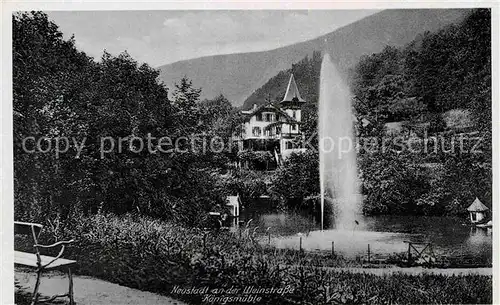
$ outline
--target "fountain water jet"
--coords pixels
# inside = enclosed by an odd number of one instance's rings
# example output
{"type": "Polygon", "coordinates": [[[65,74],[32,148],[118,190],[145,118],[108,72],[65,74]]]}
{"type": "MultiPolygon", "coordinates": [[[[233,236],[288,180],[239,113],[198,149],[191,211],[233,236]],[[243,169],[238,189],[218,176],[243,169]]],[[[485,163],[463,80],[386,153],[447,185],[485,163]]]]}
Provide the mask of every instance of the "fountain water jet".
{"type": "Polygon", "coordinates": [[[335,202],[333,206],[335,229],[353,230],[359,222],[360,210],[359,187],[357,172],[353,118],[350,92],[327,53],[322,60],[320,79],[319,112],[319,140],[320,162],[321,218],[321,230],[324,230],[324,213],[325,195],[328,194],[335,202]]]}

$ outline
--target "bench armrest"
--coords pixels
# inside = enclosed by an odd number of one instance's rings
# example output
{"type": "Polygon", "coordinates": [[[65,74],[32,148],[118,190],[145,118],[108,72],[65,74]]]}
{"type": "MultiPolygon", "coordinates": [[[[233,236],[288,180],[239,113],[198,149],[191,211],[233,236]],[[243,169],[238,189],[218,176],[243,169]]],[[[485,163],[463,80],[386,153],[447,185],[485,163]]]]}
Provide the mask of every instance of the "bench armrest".
{"type": "Polygon", "coordinates": [[[69,244],[75,241],[72,239],[68,241],[60,241],[50,245],[47,245],[35,244],[35,247],[48,248],[56,247],[56,246],[60,245],[64,245],[69,244]]]}
{"type": "MultiPolygon", "coordinates": [[[[60,241],[50,245],[45,245],[37,244],[33,245],[38,249],[39,248],[52,248],[57,246],[61,246],[61,248],[59,254],[49,262],[46,264],[41,266],[41,269],[43,269],[47,267],[53,263],[58,259],[61,258],[62,255],[65,249],[65,245],[66,245],[71,243],[75,241],[72,239],[68,241],[60,241]]],[[[39,253],[37,249],[37,255],[39,258],[39,253]]]]}

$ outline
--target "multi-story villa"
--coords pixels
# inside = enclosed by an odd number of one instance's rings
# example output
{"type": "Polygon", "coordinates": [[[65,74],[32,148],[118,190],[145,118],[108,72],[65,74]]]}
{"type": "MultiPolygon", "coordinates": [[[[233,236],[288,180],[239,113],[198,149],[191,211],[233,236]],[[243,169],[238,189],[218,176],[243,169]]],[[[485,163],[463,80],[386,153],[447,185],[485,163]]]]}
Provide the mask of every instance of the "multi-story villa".
{"type": "Polygon", "coordinates": [[[258,107],[255,103],[253,109],[241,112],[245,116],[241,132],[236,138],[238,142],[240,151],[267,151],[271,153],[278,165],[293,152],[299,152],[306,151],[303,144],[304,136],[301,131],[302,119],[302,107],[305,103],[305,100],[301,98],[296,82],[292,73],[289,81],[286,92],[282,101],[278,103],[268,103],[258,107]]]}

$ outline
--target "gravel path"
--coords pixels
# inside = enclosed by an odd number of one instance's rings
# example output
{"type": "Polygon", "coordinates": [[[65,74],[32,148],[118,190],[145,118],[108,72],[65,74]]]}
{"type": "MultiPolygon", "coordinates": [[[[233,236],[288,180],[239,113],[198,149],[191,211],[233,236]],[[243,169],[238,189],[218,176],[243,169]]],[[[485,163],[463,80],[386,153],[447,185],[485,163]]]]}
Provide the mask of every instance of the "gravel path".
{"type": "MultiPolygon", "coordinates": [[[[126,287],[87,276],[83,276],[73,275],[75,302],[79,305],[123,305],[127,304],[134,305],[184,305],[185,303],[178,301],[166,296],[161,295],[126,287]]],[[[418,275],[419,274],[429,273],[445,275],[465,275],[469,274],[488,275],[492,276],[492,268],[464,268],[432,269],[419,267],[405,268],[398,267],[378,268],[329,268],[330,270],[359,273],[368,273],[382,276],[394,273],[401,273],[418,275]]],[[[67,292],[68,282],[66,275],[58,272],[52,272],[42,275],[40,293],[44,296],[49,296],[59,294],[63,294],[67,292]]],[[[31,292],[34,286],[36,278],[34,273],[26,270],[15,270],[15,277],[23,287],[27,287],[27,291],[31,292]]]]}
{"type": "MultiPolygon", "coordinates": [[[[75,301],[77,305],[122,305],[126,304],[141,305],[183,305],[184,303],[165,296],[126,287],[91,277],[73,275],[75,301]]],[[[46,272],[42,277],[40,288],[41,295],[48,296],[67,293],[68,281],[67,277],[61,273],[57,272],[46,272]]],[[[34,273],[22,270],[15,270],[15,277],[23,287],[27,287],[27,291],[31,293],[35,283],[36,277],[34,273]]],[[[59,299],[64,301],[64,298],[59,299]]]]}

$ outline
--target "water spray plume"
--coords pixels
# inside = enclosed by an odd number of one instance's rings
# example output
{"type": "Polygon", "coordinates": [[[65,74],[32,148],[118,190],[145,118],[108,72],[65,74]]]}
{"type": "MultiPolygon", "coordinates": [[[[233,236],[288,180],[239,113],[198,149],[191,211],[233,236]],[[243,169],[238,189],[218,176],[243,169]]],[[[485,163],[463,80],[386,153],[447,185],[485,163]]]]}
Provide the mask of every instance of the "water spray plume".
{"type": "Polygon", "coordinates": [[[319,121],[320,178],[321,222],[321,230],[324,229],[325,196],[332,198],[332,206],[334,214],[335,229],[350,229],[354,223],[359,224],[358,221],[360,212],[359,185],[357,173],[356,154],[354,147],[355,139],[353,124],[353,117],[350,92],[327,53],[323,58],[320,77],[319,111],[318,115],[319,121]]]}

